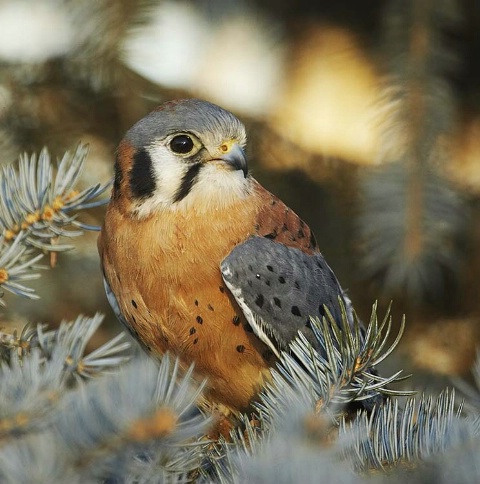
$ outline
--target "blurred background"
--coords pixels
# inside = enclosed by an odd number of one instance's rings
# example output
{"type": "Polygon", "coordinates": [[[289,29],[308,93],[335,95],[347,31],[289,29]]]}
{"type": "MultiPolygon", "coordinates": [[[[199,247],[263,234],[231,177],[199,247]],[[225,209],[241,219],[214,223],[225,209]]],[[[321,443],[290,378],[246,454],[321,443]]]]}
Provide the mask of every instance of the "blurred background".
{"type": "MultiPolygon", "coordinates": [[[[22,152],[38,152],[46,145],[55,160],[82,140],[91,146],[83,181],[85,185],[106,181],[112,176],[115,148],[127,129],[162,101],[179,97],[201,97],[231,110],[248,125],[250,167],[255,177],[296,211],[313,228],[327,260],[348,292],[360,317],[367,320],[375,299],[382,317],[391,299],[396,326],[405,313],[408,327],[399,349],[388,364],[416,374],[413,386],[435,381],[442,383],[452,375],[468,375],[480,337],[480,125],[480,4],[477,0],[315,0],[189,0],[0,0],[0,163],[13,163],[22,152]]],[[[57,266],[33,285],[42,299],[37,303],[5,294],[7,308],[1,312],[1,325],[21,326],[29,321],[55,323],[101,310],[108,321],[97,343],[120,329],[104,297],[96,246],[96,233],[87,233],[76,241],[77,250],[59,256],[57,266]]],[[[101,225],[104,209],[81,214],[81,221],[101,225]]]]}

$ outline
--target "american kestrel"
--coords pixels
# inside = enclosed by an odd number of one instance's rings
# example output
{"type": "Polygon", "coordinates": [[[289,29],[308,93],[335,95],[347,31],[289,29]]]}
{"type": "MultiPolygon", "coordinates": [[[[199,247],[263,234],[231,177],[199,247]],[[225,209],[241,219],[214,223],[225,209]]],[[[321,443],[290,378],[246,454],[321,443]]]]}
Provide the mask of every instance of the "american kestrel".
{"type": "Polygon", "coordinates": [[[128,131],[117,150],[114,187],[98,243],[108,299],[119,319],[148,351],[158,355],[168,351],[176,355],[187,365],[194,362],[197,375],[208,378],[207,397],[233,410],[245,411],[269,375],[269,369],[300,330],[315,347],[319,347],[310,325],[310,317],[323,316],[325,303],[337,321],[341,321],[338,297],[343,297],[350,319],[352,309],[334,274],[320,253],[311,229],[279,199],[259,184],[249,173],[245,154],[246,134],[244,125],[231,113],[211,103],[194,99],[166,102],[139,121],[128,131]]]}

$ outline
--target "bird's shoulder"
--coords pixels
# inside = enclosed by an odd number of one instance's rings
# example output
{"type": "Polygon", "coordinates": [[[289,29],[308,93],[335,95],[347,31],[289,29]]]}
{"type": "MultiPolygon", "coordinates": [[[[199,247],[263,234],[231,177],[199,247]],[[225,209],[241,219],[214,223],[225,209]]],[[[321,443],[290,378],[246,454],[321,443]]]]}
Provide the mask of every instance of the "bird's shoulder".
{"type": "Polygon", "coordinates": [[[255,180],[253,180],[255,196],[259,201],[255,224],[255,234],[285,245],[289,247],[296,248],[308,254],[318,253],[319,251],[316,240],[312,230],[297,214],[276,196],[270,192],[255,180]]]}

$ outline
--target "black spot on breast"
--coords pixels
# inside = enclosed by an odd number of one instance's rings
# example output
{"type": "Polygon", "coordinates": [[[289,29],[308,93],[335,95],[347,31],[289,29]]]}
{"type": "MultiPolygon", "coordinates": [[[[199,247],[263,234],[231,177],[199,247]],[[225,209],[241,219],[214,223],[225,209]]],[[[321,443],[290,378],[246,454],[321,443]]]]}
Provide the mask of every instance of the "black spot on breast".
{"type": "Polygon", "coordinates": [[[198,338],[195,338],[193,341],[193,343],[194,345],[198,343],[198,338]]]}
{"type": "Polygon", "coordinates": [[[136,323],[136,319],[135,316],[132,315],[132,319],[134,323],[136,323]]]}
{"type": "Polygon", "coordinates": [[[265,238],[272,240],[276,238],[278,234],[276,230],[273,231],[269,233],[264,235],[265,238]]]}
{"type": "Polygon", "coordinates": [[[181,182],[180,186],[177,191],[174,198],[174,203],[180,202],[182,200],[189,194],[197,179],[199,172],[203,165],[200,163],[195,163],[189,167],[187,171],[184,175],[181,182]]]}
{"type": "Polygon", "coordinates": [[[148,345],[147,344],[147,348],[150,353],[152,351],[150,346],[148,345]]]}
{"type": "Polygon", "coordinates": [[[299,306],[292,306],[291,309],[291,313],[295,316],[301,316],[301,313],[298,307],[299,306]]]}
{"type": "Polygon", "coordinates": [[[279,276],[278,279],[278,281],[282,284],[286,283],[285,282],[285,278],[283,276],[279,276]]]}
{"type": "Polygon", "coordinates": [[[221,293],[224,293],[225,292],[225,288],[223,286],[219,286],[219,289],[221,293]]]}
{"type": "Polygon", "coordinates": [[[276,200],[275,199],[271,199],[271,204],[273,207],[276,203],[276,200]]]}
{"type": "Polygon", "coordinates": [[[304,238],[305,238],[305,234],[303,230],[301,229],[300,228],[297,232],[297,238],[301,239],[304,238]]]}
{"type": "Polygon", "coordinates": [[[255,303],[259,308],[262,308],[264,303],[264,296],[260,294],[256,296],[255,303]]]}
{"type": "Polygon", "coordinates": [[[274,272],[273,267],[271,265],[267,265],[266,267],[268,271],[273,272],[274,272]]]}
{"type": "Polygon", "coordinates": [[[279,298],[278,297],[274,297],[273,300],[275,305],[279,308],[283,307],[282,306],[282,304],[279,298]]]}
{"type": "Polygon", "coordinates": [[[195,306],[198,306],[199,304],[198,300],[195,300],[194,302],[195,306]]]}
{"type": "Polygon", "coordinates": [[[197,316],[196,319],[197,323],[202,324],[203,324],[203,318],[201,316],[197,316]]]}
{"type": "Polygon", "coordinates": [[[190,329],[189,334],[192,335],[196,333],[196,329],[193,327],[191,328],[190,329]]]}
{"type": "Polygon", "coordinates": [[[207,307],[210,311],[214,311],[214,309],[212,305],[210,304],[208,304],[207,307]]]}
{"type": "Polygon", "coordinates": [[[131,302],[135,309],[136,307],[137,309],[137,304],[135,300],[132,300],[131,302]]]}
{"type": "Polygon", "coordinates": [[[240,319],[238,315],[235,315],[232,320],[232,321],[235,326],[238,326],[240,323],[240,319]]]}
{"type": "Polygon", "coordinates": [[[236,349],[239,353],[243,353],[245,350],[245,346],[243,345],[238,345],[236,348],[236,349]]]}
{"type": "Polygon", "coordinates": [[[133,157],[133,164],[129,174],[129,183],[131,192],[134,198],[145,199],[152,196],[156,188],[155,179],[151,158],[148,152],[143,148],[136,151],[133,157]]]}
{"type": "Polygon", "coordinates": [[[287,225],[285,222],[282,227],[282,232],[285,232],[289,230],[287,225]]]}

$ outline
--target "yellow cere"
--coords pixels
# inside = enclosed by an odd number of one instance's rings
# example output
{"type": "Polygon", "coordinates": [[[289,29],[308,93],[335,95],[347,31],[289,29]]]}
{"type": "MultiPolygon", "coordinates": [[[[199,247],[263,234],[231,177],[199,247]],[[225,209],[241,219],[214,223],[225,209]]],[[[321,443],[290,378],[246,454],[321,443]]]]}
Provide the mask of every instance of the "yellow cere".
{"type": "Polygon", "coordinates": [[[221,150],[224,154],[225,153],[229,152],[231,148],[236,142],[236,141],[232,139],[224,142],[220,147],[220,152],[221,150]]]}

